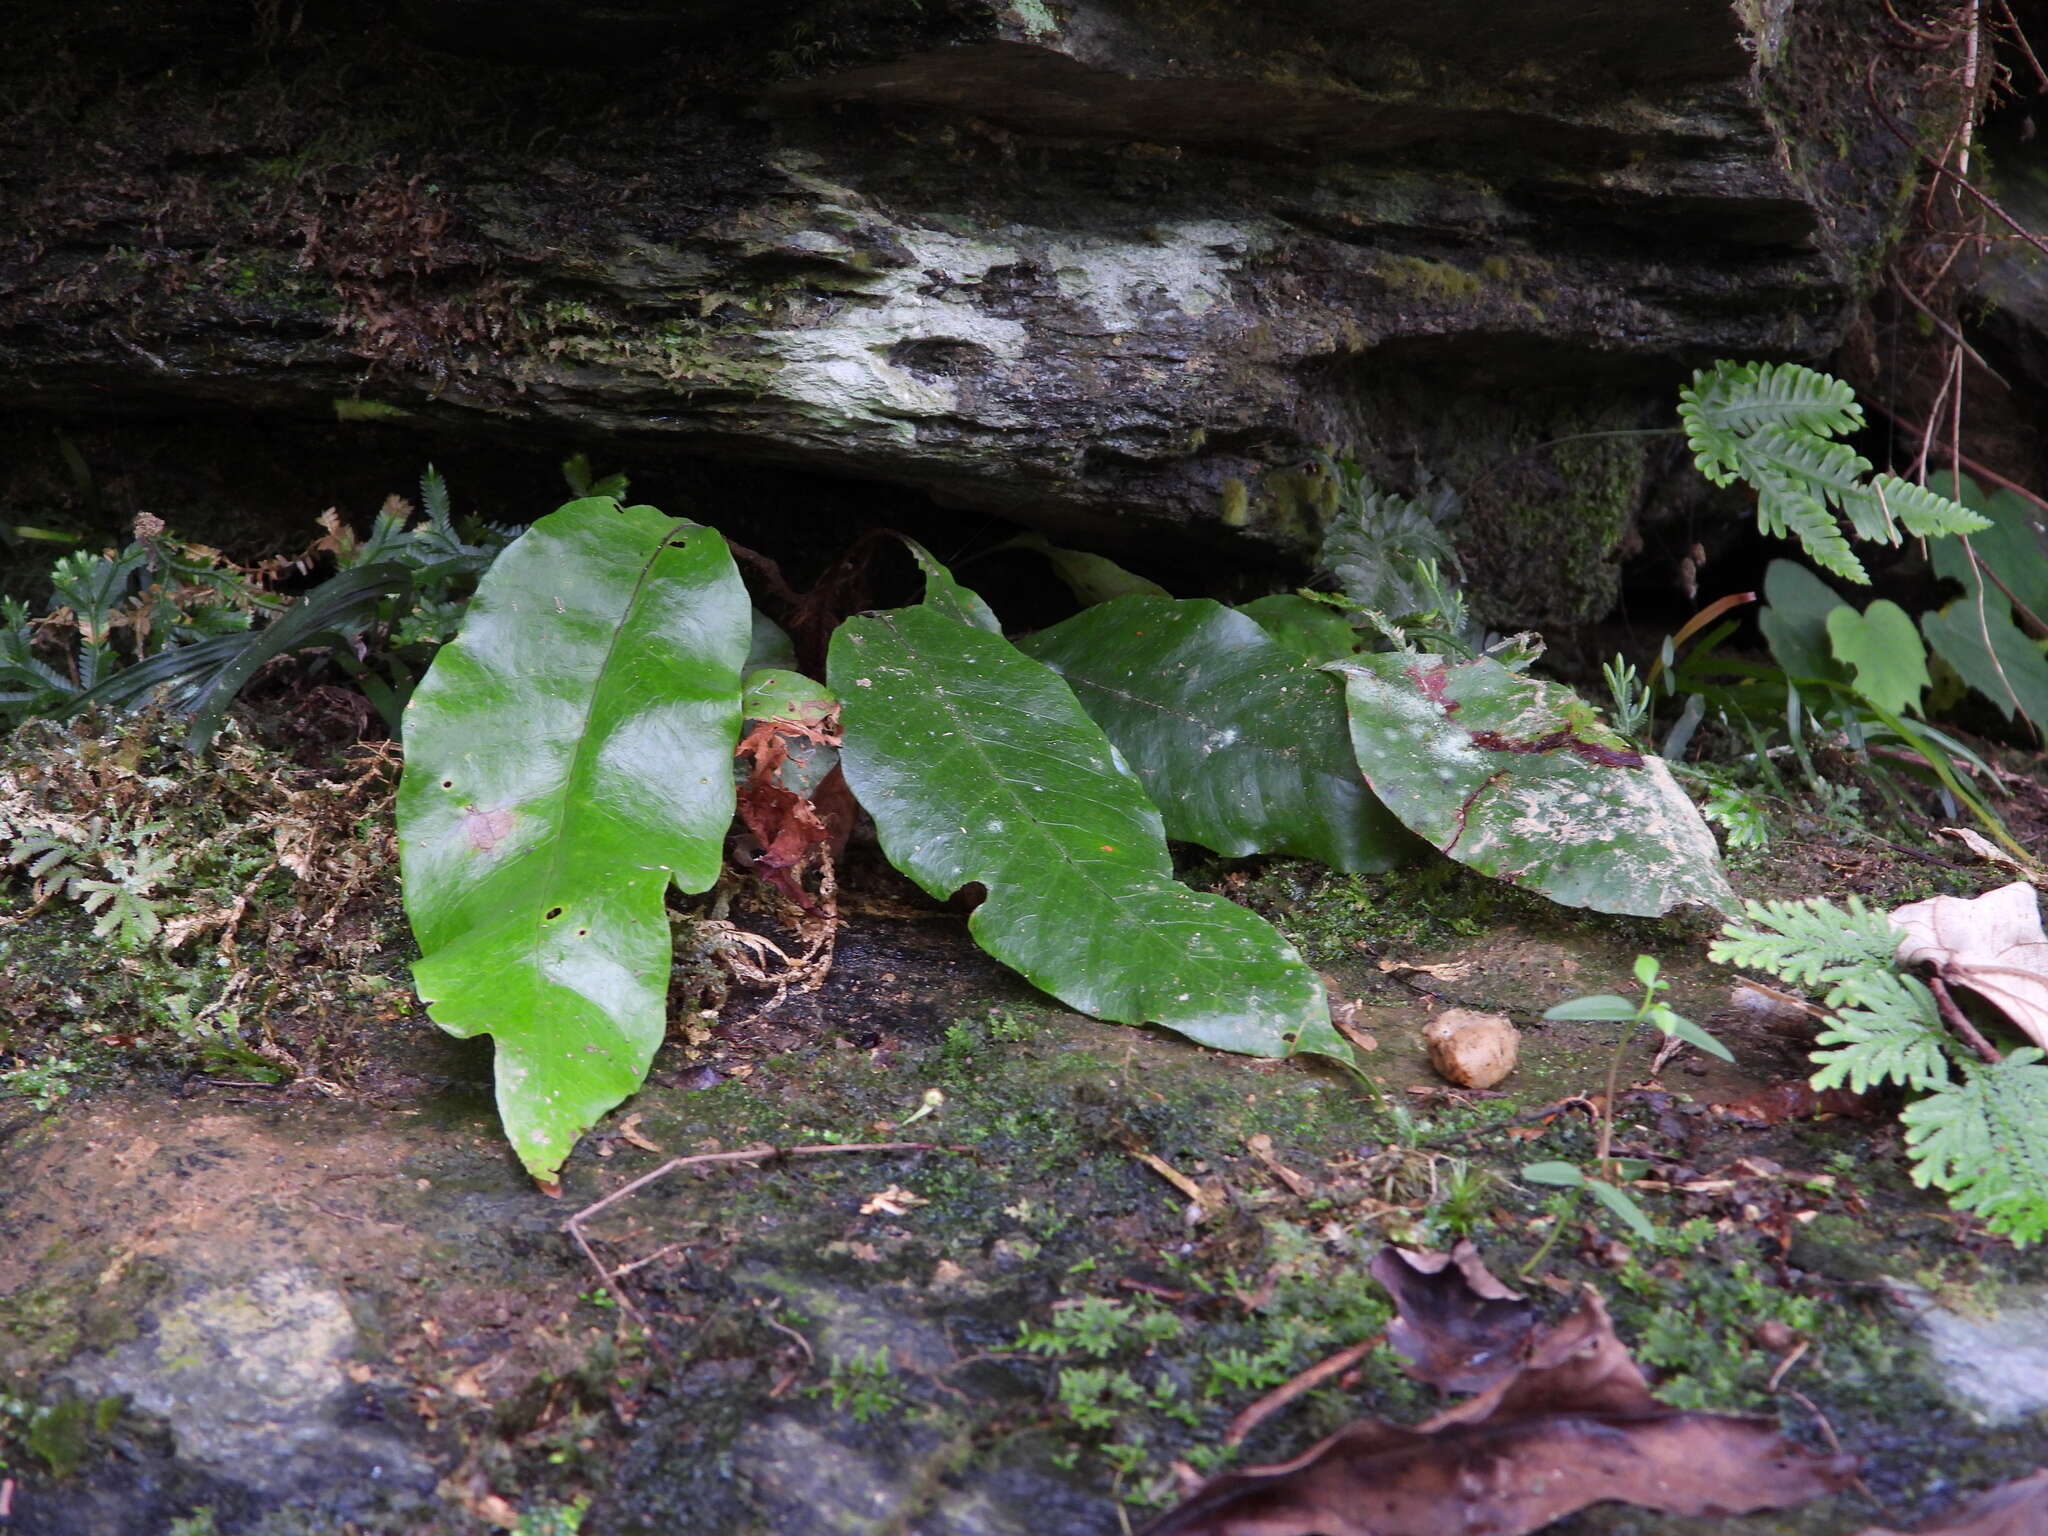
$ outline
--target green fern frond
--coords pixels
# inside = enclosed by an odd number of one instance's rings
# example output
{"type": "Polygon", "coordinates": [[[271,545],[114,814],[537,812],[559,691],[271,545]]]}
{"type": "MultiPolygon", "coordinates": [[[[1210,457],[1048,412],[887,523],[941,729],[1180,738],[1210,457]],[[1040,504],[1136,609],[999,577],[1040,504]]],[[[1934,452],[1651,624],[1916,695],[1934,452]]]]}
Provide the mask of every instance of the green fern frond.
{"type": "Polygon", "coordinates": [[[1700,471],[1717,486],[1744,480],[1758,493],[1759,526],[1767,535],[1797,537],[1808,556],[1827,571],[1860,585],[1869,578],[1836,524],[1835,510],[1846,516],[1858,538],[1897,545],[1901,529],[1919,536],[1972,531],[1985,523],[1961,505],[1889,474],[1872,476],[1873,465],[1839,437],[1863,426],[1863,415],[1848,384],[1817,371],[1790,364],[1739,364],[1725,361],[1695,374],[1693,384],[1681,392],[1679,414],[1700,471]]]}
{"type": "Polygon", "coordinates": [[[1916,1184],[1944,1189],[1957,1207],[1977,1212],[1991,1228],[2022,1246],[2048,1233],[2048,1070],[2038,1049],[2018,1049],[1996,1064],[1964,1063],[1965,1081],[1911,1104],[1901,1113],[1916,1184]]]}
{"type": "Polygon", "coordinates": [[[156,937],[162,927],[160,911],[155,903],[115,881],[89,879],[77,882],[76,892],[81,907],[95,918],[93,931],[96,937],[111,938],[124,947],[136,947],[156,937]]]}
{"type": "Polygon", "coordinates": [[[1864,416],[1849,384],[1798,364],[1747,364],[1724,361],[1695,374],[1692,386],[1681,393],[1681,415],[1689,428],[1695,423],[1746,437],[1769,425],[1781,425],[1821,437],[1835,437],[1861,428],[1864,416]]]}
{"type": "Polygon", "coordinates": [[[1858,897],[1851,897],[1846,910],[1824,900],[1745,902],[1742,920],[1728,924],[1708,952],[1713,962],[1769,972],[1793,984],[1806,987],[1834,983],[1863,966],[1889,969],[1901,936],[1885,914],[1869,911],[1858,897]]]}
{"type": "Polygon", "coordinates": [[[1863,490],[1863,477],[1870,473],[1872,465],[1847,444],[1812,435],[1804,435],[1775,423],[1759,430],[1749,438],[1745,447],[1756,460],[1793,477],[1832,504],[1839,505],[1843,497],[1863,490]]]}
{"type": "Polygon", "coordinates": [[[445,477],[431,464],[423,471],[420,482],[422,508],[434,530],[452,541],[455,537],[452,518],[450,497],[445,477]]]}
{"type": "Polygon", "coordinates": [[[1431,608],[1431,584],[1417,572],[1420,562],[1435,562],[1437,571],[1456,568],[1456,550],[1432,510],[1413,499],[1382,491],[1349,459],[1325,461],[1339,488],[1337,505],[1323,541],[1318,563],[1356,607],[1402,618],[1431,608]]]}
{"type": "Polygon", "coordinates": [[[1868,585],[1868,575],[1842,535],[1824,498],[1795,476],[1781,472],[1773,466],[1761,466],[1748,479],[1758,493],[1758,518],[1760,530],[1770,536],[1796,538],[1805,552],[1818,566],[1855,584],[1868,585]]]}
{"type": "Polygon", "coordinates": [[[1912,536],[1925,538],[1976,533],[1991,527],[1991,521],[1956,501],[1890,474],[1879,474],[1872,479],[1872,494],[1881,498],[1890,515],[1912,536]]]}
{"type": "Polygon", "coordinates": [[[1835,1048],[1814,1050],[1810,1059],[1819,1068],[1810,1081],[1820,1090],[1845,1085],[1858,1094],[1889,1081],[1918,1090],[1938,1089],[1950,1081],[1949,1053],[1934,999],[1924,983],[1889,970],[1864,968],[1838,979],[1826,997],[1836,1014],[1830,1025],[1817,1036],[1816,1045],[1835,1048]]]}

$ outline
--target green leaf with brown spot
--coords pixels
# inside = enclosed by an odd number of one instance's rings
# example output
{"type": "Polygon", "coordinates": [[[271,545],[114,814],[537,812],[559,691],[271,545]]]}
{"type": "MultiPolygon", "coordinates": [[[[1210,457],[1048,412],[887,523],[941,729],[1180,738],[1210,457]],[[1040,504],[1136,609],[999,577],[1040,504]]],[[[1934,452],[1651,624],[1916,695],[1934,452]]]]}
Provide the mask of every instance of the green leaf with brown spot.
{"type": "Polygon", "coordinates": [[[1379,798],[1404,824],[1459,862],[1567,905],[1651,917],[1694,903],[1725,911],[1735,904],[1711,833],[1662,760],[1636,751],[1569,689],[1512,672],[1488,657],[1457,664],[1438,656],[1409,653],[1367,656],[1330,665],[1345,678],[1352,742],[1361,768],[1379,798]]]}

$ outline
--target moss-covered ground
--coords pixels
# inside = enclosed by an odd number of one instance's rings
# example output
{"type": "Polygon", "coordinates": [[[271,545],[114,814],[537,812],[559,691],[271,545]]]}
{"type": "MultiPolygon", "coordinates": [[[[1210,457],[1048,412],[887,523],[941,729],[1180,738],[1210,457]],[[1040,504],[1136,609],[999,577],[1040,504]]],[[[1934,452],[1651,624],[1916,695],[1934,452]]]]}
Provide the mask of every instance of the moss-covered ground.
{"type": "MultiPolygon", "coordinates": [[[[930,908],[877,864],[855,860],[838,963],[825,986],[752,1023],[745,997],[675,1033],[646,1090],[584,1144],[555,1203],[526,1184],[495,1135],[485,1045],[446,1041],[411,1007],[389,865],[335,893],[312,878],[258,875],[237,955],[113,944],[63,902],[0,927],[6,1098],[0,1098],[0,1457],[30,1531],[88,1529],[81,1511],[110,1505],[145,1532],[793,1531],[1114,1532],[1218,1467],[1282,1459],[1362,1413],[1413,1423],[1435,1406],[1383,1347],[1229,1444],[1231,1423],[1266,1392],[1384,1326],[1389,1304],[1365,1267],[1384,1244],[1440,1249],[1464,1237],[1556,1310],[1591,1283],[1670,1402],[1778,1415],[1794,1439],[1862,1454],[1867,1491],[1786,1516],[1719,1524],[1596,1509],[1560,1530],[1849,1532],[1879,1515],[1906,1524],[2038,1457],[2039,1422],[1987,1428],[1945,1390],[1890,1292],[1902,1280],[1963,1304],[2048,1274],[2039,1254],[2017,1253],[1909,1184],[1889,1116],[1779,1119],[1742,1105],[1803,1072],[1802,1041],[1733,1011],[1696,928],[1570,913],[1448,866],[1353,878],[1286,861],[1194,862],[1187,875],[1261,909],[1292,934],[1377,1042],[1358,1076],[1312,1062],[1253,1063],[1065,1012],[977,955],[959,914],[930,908]],[[80,1359],[115,1358],[250,1259],[332,1284],[355,1318],[348,1381],[439,1478],[396,1502],[301,1492],[250,1497],[178,1417],[76,1392],[80,1359]],[[1733,1070],[1685,1056],[1654,1077],[1647,1044],[1625,1061],[1616,1150],[1646,1160],[1654,1242],[1517,1176],[1528,1162],[1589,1160],[1609,1027],[1543,1023],[1542,1010],[1570,994],[1625,989],[1637,953],[1659,956],[1680,1006],[1736,1048],[1733,1070]],[[1521,1069],[1495,1093],[1452,1091],[1426,1069],[1419,1028],[1450,1004],[1505,1011],[1523,1030],[1521,1069]],[[932,1147],[681,1167],[593,1217],[587,1234],[616,1294],[562,1234],[564,1217],[677,1155],[908,1140],[932,1147]],[[324,891],[333,917],[323,930],[290,917],[324,891]]],[[[1859,893],[1886,903],[1987,887],[1998,878],[1800,806],[1778,806],[1771,848],[1735,860],[1750,894],[1859,893]]],[[[184,866],[200,887],[227,867],[247,882],[261,848],[220,820],[224,796],[272,809],[262,849],[288,824],[330,839],[325,858],[386,843],[374,775],[340,824],[313,820],[292,765],[251,744],[166,816],[209,850],[184,866]]],[[[169,921],[220,897],[163,891],[169,921]]]]}

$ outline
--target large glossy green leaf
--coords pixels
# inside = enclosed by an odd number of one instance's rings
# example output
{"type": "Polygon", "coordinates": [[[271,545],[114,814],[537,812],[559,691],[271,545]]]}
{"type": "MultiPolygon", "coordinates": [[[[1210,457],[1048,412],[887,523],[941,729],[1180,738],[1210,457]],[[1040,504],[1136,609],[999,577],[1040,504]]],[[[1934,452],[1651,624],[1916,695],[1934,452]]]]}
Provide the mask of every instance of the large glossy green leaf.
{"type": "Polygon", "coordinates": [[[1377,872],[1411,859],[1418,845],[1366,787],[1351,749],[1342,687],[1336,679],[1288,651],[1251,618],[1212,601],[1128,595],[1105,602],[1023,641],[1019,647],[1060,674],[1123,755],[1163,814],[1167,835],[1232,856],[1278,851],[1315,858],[1347,872],[1377,872]]]}
{"type": "Polygon", "coordinates": [[[397,805],[407,908],[422,951],[414,977],[436,1023],[457,1036],[494,1035],[499,1110],[512,1146],[535,1177],[550,1180],[582,1131],[638,1087],[663,1036],[671,940],[663,903],[668,884],[699,891],[715,881],[735,797],[731,761],[740,720],[740,669],[749,651],[750,602],[719,535],[649,508],[594,498],[573,502],[535,524],[484,575],[457,639],[442,648],[407,709],[406,764],[397,805]]]}
{"type": "Polygon", "coordinates": [[[1163,587],[1126,569],[1104,556],[1053,545],[1040,533],[1031,530],[997,546],[998,550],[1020,548],[1034,551],[1046,557],[1077,600],[1085,605],[1094,605],[1127,595],[1170,596],[1163,587]]]}
{"type": "Polygon", "coordinates": [[[1970,593],[1922,616],[1920,624],[1928,642],[1967,684],[1993,702],[2008,719],[2021,712],[2039,728],[2048,731],[2048,656],[2015,625],[2010,604],[1999,590],[1975,583],[1970,593]]]}
{"type": "Polygon", "coordinates": [[[1155,1022],[1217,1048],[1268,1056],[1308,1049],[1350,1060],[1349,1048],[1331,1025],[1321,983],[1280,935],[1256,915],[1220,897],[1195,893],[1174,880],[1159,814],[1060,678],[1001,638],[924,605],[849,620],[831,640],[829,679],[842,701],[843,768],[855,795],[873,817],[890,862],[937,897],[979,882],[988,892],[969,924],[981,947],[1044,990],[1085,1012],[1122,1023],[1155,1022]]]}
{"type": "Polygon", "coordinates": [[[1943,539],[1931,544],[1934,571],[1962,586],[1964,595],[1921,617],[1921,627],[1930,645],[1970,686],[1991,700],[2009,720],[2018,711],[2041,729],[2048,730],[2048,657],[2018,624],[2013,609],[2014,597],[2034,618],[2048,620],[2048,523],[2033,505],[2009,491],[1987,497],[1969,477],[1959,477],[1958,499],[1991,519],[1994,526],[1967,539],[1943,539]],[[1993,580],[1985,581],[1979,566],[1988,567],[1993,580]]]}
{"type": "Polygon", "coordinates": [[[1001,635],[1003,625],[979,594],[959,583],[949,569],[916,540],[903,536],[903,542],[926,578],[925,604],[958,621],[993,634],[1001,635]]]}
{"type": "Polygon", "coordinates": [[[1262,597],[1240,605],[1237,611],[1250,617],[1282,645],[1319,664],[1358,652],[1360,635],[1343,613],[1332,607],[1295,593],[1283,593],[1262,597]]]}
{"type": "Polygon", "coordinates": [[[1457,665],[1432,655],[1389,653],[1332,664],[1346,678],[1352,738],[1361,768],[1379,797],[1405,824],[1453,858],[1486,874],[1528,887],[1560,903],[1614,913],[1659,915],[1687,903],[1727,910],[1734,904],[1712,834],[1660,758],[1638,753],[1568,689],[1511,672],[1488,657],[1457,665]]]}
{"type": "Polygon", "coordinates": [[[1974,563],[1987,565],[1995,578],[1994,588],[2002,588],[2028,612],[2048,623],[2048,513],[2010,489],[1988,494],[1966,475],[1952,482],[1947,476],[1937,478],[1937,489],[1952,489],[1959,501],[1987,518],[1993,526],[1963,539],[1938,539],[1930,542],[1931,561],[1937,574],[1971,588],[1975,581],[1974,563]]]}

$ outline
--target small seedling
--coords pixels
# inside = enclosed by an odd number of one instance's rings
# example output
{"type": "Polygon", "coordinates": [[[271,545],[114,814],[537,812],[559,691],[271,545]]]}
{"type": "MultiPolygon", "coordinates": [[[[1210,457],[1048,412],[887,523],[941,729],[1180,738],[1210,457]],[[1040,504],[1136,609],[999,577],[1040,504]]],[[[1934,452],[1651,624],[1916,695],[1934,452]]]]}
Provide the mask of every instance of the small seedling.
{"type": "Polygon", "coordinates": [[[1521,1174],[1527,1182],[1572,1190],[1572,1201],[1559,1216],[1544,1244],[1523,1268],[1523,1275],[1532,1272],[1547,1254],[1584,1192],[1589,1192],[1645,1242],[1656,1242],[1656,1229],[1638,1202],[1621,1185],[1648,1172],[1646,1162],[1612,1156],[1613,1125],[1620,1072],[1627,1048],[1642,1025],[1651,1024],[1669,1039],[1681,1040],[1722,1059],[1733,1060],[1725,1045],[1659,1000],[1670,984],[1661,978],[1659,962],[1647,954],[1636,958],[1633,974],[1644,989],[1639,1003],[1618,995],[1597,995],[1571,999],[1545,1012],[1548,1020],[1605,1021],[1626,1024],[1610,1057],[1605,1095],[1601,1105],[1593,1172],[1560,1160],[1526,1165],[1521,1174]]]}

